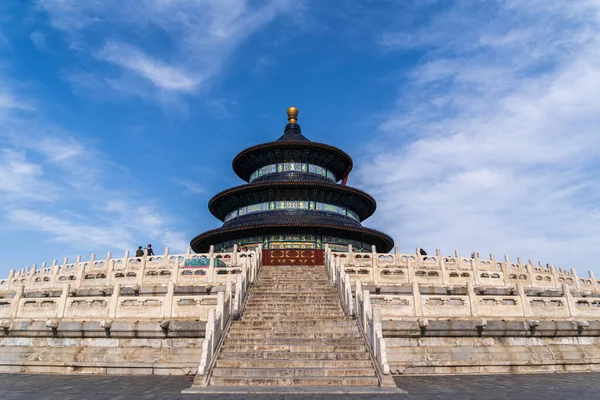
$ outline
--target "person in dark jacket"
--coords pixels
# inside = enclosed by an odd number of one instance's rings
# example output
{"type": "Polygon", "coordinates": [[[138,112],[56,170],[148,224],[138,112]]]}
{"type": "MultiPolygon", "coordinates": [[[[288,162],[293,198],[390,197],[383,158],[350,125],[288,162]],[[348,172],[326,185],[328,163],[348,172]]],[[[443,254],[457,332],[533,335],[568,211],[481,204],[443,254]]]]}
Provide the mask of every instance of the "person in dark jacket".
{"type": "Polygon", "coordinates": [[[154,254],[153,250],[151,246],[151,244],[149,244],[146,250],[147,252],[147,256],[154,256],[154,254]]]}
{"type": "Polygon", "coordinates": [[[144,252],[142,246],[139,246],[136,252],[135,256],[138,257],[142,257],[144,256],[144,252]]]}

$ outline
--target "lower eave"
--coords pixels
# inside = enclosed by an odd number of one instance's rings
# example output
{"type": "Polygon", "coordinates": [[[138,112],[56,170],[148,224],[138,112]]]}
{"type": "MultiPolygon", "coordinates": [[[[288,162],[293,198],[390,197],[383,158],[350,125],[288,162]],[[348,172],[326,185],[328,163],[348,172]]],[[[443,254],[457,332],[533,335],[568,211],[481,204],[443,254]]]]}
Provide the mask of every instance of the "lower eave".
{"type": "Polygon", "coordinates": [[[197,253],[205,253],[209,251],[210,246],[222,242],[257,235],[267,234],[275,231],[279,232],[283,231],[298,232],[316,231],[325,234],[360,241],[367,243],[374,244],[379,252],[388,253],[393,247],[394,243],[392,238],[385,233],[372,229],[362,227],[358,228],[343,226],[310,223],[284,224],[270,223],[239,227],[229,228],[219,228],[202,233],[191,240],[190,244],[193,250],[197,253]]]}

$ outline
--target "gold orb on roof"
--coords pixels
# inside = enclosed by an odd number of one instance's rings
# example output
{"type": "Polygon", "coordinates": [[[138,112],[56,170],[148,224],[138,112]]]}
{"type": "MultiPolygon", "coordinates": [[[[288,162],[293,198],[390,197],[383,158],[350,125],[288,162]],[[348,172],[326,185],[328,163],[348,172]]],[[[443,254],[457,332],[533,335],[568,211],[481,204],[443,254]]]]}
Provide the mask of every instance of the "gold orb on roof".
{"type": "Polygon", "coordinates": [[[289,107],[287,111],[288,119],[288,123],[295,123],[297,122],[298,110],[296,107],[289,107]]]}

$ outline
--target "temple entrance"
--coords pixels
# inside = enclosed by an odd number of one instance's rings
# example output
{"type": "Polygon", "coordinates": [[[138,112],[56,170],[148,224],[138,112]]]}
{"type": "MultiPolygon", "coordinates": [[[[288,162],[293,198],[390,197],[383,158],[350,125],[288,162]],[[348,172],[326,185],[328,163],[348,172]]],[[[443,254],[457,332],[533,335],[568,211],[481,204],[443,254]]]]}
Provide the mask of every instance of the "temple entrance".
{"type": "Polygon", "coordinates": [[[276,249],[274,250],[263,250],[262,265],[324,265],[324,250],[318,249],[276,249]]]}

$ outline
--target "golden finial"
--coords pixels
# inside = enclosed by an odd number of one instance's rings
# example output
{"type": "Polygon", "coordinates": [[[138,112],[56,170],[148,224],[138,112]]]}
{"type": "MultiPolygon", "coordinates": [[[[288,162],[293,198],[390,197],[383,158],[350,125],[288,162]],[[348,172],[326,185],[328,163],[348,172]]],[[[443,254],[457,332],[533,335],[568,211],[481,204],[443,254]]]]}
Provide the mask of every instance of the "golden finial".
{"type": "Polygon", "coordinates": [[[297,122],[298,110],[296,107],[289,107],[287,111],[288,119],[288,123],[295,123],[297,122]]]}

